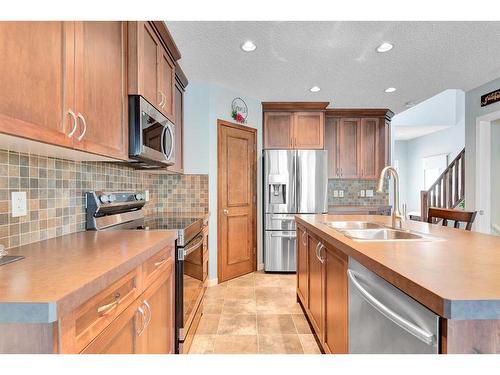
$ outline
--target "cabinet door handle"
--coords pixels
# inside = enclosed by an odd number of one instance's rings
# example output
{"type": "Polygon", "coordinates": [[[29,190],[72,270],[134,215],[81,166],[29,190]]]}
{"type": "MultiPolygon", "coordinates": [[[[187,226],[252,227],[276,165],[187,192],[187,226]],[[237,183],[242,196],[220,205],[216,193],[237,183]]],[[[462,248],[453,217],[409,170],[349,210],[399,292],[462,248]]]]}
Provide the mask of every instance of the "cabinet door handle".
{"type": "Polygon", "coordinates": [[[121,297],[120,293],[116,292],[114,296],[114,301],[108,304],[100,306],[97,309],[97,313],[101,314],[102,313],[106,313],[113,309],[115,307],[120,303],[120,297],[121,297]]]}
{"type": "Polygon", "coordinates": [[[318,253],[319,255],[319,259],[321,263],[325,263],[326,257],[321,256],[321,249],[322,251],[325,247],[321,242],[321,247],[320,245],[318,253]]]}
{"type": "Polygon", "coordinates": [[[141,336],[144,331],[146,327],[145,322],[146,324],[146,319],[144,311],[142,308],[143,307],[138,307],[137,311],[141,314],[141,319],[142,323],[140,329],[136,331],[137,336],[141,336]]]}
{"type": "Polygon", "coordinates": [[[86,133],[87,127],[86,121],[84,117],[80,112],[77,116],[79,120],[80,119],[82,123],[84,128],[83,129],[82,133],[77,138],[78,141],[81,141],[86,133]]]}
{"type": "Polygon", "coordinates": [[[319,241],[316,247],[315,252],[317,258],[320,259],[318,253],[319,248],[321,244],[319,241]]]}
{"type": "Polygon", "coordinates": [[[148,300],[144,300],[144,304],[147,310],[147,320],[145,326],[146,329],[149,325],[151,321],[152,317],[152,312],[151,307],[147,301],[148,300]]]}
{"type": "Polygon", "coordinates": [[[302,242],[304,246],[307,246],[307,242],[306,239],[307,241],[306,234],[307,236],[306,232],[303,232],[302,237],[302,242]]]}
{"type": "Polygon", "coordinates": [[[72,117],[72,123],[73,127],[68,136],[70,139],[74,134],[77,128],[77,121],[78,121],[76,116],[74,112],[70,109],[69,109],[67,113],[72,117]]]}
{"type": "Polygon", "coordinates": [[[162,92],[163,98],[164,96],[164,101],[162,107],[163,109],[167,103],[166,99],[167,99],[165,94],[162,92]]]}
{"type": "Polygon", "coordinates": [[[160,94],[161,99],[159,105],[160,109],[162,107],[164,99],[163,94],[159,89],[158,93],[160,94]]]}

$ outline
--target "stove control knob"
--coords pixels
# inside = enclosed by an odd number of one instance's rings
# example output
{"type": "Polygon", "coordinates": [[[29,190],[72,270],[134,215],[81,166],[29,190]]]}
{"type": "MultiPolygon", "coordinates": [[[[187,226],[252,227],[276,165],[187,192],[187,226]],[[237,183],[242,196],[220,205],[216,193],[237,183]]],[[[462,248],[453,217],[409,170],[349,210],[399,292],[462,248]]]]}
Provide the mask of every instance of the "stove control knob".
{"type": "Polygon", "coordinates": [[[135,195],[135,199],[138,200],[144,200],[144,194],[140,193],[136,194],[135,195]]]}
{"type": "Polygon", "coordinates": [[[105,204],[107,203],[111,203],[111,200],[109,195],[104,194],[99,197],[99,198],[101,202],[105,204]]]}

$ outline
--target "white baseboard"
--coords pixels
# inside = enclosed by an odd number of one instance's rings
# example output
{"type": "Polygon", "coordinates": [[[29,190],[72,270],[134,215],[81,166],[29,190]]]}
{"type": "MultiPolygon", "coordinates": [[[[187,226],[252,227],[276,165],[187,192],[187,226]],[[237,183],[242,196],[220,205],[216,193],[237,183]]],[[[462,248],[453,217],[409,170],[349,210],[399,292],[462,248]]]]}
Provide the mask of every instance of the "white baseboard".
{"type": "Polygon", "coordinates": [[[257,270],[260,271],[264,269],[264,263],[260,263],[259,265],[258,263],[257,270]]]}
{"type": "Polygon", "coordinates": [[[207,286],[210,287],[214,286],[218,284],[218,278],[213,278],[215,279],[209,279],[208,282],[207,286]]]}

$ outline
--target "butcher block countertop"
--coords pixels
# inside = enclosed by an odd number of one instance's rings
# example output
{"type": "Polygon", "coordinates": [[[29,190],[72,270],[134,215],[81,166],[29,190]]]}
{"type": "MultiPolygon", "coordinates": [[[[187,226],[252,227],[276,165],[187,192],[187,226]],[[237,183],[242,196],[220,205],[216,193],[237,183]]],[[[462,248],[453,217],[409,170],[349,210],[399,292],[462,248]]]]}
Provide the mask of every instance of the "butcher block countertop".
{"type": "Polygon", "coordinates": [[[0,266],[0,323],[50,323],[56,321],[61,316],[75,308],[98,292],[129,272],[160,250],[169,245],[174,245],[177,235],[175,231],[166,231],[117,230],[119,231],[94,231],[80,232],[26,245],[9,250],[9,255],[24,255],[26,259],[0,266]]]}
{"type": "Polygon", "coordinates": [[[500,319],[500,237],[408,220],[404,221],[403,228],[409,229],[439,237],[438,241],[408,241],[362,242],[353,240],[322,223],[326,221],[366,221],[391,225],[391,217],[370,215],[296,215],[297,225],[305,227],[308,232],[314,234],[362,264],[439,315],[449,319],[500,319]]]}

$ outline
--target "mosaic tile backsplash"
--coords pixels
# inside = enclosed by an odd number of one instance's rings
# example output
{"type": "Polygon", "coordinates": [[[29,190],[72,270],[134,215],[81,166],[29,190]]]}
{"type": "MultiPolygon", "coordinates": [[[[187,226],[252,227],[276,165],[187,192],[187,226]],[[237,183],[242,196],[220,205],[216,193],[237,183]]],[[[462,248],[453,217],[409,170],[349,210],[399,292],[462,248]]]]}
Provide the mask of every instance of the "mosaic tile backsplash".
{"type": "Polygon", "coordinates": [[[91,190],[124,191],[150,190],[150,201],[145,205],[146,215],[158,212],[208,212],[208,175],[190,175],[156,174],[135,170],[129,167],[115,163],[91,162],[82,162],[65,160],[4,150],[0,150],[0,243],[9,248],[74,232],[85,230],[85,208],[84,193],[91,190]],[[12,191],[23,191],[27,192],[28,216],[12,217],[10,197],[12,191]]]}
{"type": "Polygon", "coordinates": [[[384,192],[380,194],[376,192],[378,181],[376,180],[346,180],[330,179],[328,182],[328,205],[367,205],[371,206],[376,205],[389,205],[388,184],[386,181],[384,192]],[[373,197],[360,197],[359,194],[361,190],[373,190],[373,197]],[[334,190],[344,190],[344,198],[334,197],[334,190]]]}

